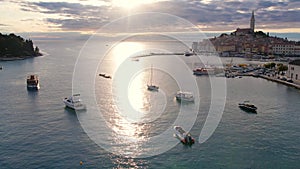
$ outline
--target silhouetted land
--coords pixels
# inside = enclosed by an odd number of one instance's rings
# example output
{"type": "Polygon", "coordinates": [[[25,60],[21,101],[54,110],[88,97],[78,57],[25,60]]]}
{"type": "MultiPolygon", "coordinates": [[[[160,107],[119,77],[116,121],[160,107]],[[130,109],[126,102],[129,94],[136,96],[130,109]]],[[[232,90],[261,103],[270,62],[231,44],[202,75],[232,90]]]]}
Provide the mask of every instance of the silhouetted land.
{"type": "Polygon", "coordinates": [[[0,33],[0,60],[16,60],[29,58],[43,55],[40,52],[38,46],[34,47],[33,44],[32,40],[28,39],[28,40],[16,35],[12,33],[8,35],[5,35],[0,33]]]}

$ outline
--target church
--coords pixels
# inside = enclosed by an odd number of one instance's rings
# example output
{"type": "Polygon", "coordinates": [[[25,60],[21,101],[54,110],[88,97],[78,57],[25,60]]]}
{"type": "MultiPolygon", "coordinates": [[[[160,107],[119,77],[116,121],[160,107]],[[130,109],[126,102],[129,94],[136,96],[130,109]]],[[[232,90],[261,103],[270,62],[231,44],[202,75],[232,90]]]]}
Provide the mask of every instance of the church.
{"type": "Polygon", "coordinates": [[[252,15],[250,21],[250,28],[237,28],[237,30],[233,33],[236,33],[234,34],[238,36],[240,35],[253,34],[255,29],[255,22],[254,11],[252,11],[252,15]]]}

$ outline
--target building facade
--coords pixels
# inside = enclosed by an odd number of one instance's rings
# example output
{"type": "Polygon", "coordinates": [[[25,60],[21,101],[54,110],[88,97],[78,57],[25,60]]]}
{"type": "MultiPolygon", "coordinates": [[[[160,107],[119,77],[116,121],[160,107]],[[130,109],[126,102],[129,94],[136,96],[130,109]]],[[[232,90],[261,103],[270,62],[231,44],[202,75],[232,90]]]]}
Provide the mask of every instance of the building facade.
{"type": "Polygon", "coordinates": [[[288,66],[287,76],[293,80],[294,81],[300,84],[300,59],[292,61],[291,61],[288,66]]]}

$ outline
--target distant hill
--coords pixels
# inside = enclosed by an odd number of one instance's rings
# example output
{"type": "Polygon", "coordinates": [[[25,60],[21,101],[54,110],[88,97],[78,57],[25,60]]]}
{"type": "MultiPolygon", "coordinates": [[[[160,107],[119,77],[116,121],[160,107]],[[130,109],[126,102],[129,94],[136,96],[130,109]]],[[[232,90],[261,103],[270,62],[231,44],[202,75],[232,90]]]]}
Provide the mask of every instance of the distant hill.
{"type": "Polygon", "coordinates": [[[43,55],[40,52],[38,47],[37,46],[34,48],[32,40],[29,39],[29,40],[23,38],[12,33],[8,35],[5,35],[0,33],[0,60],[16,60],[29,58],[43,55]]]}

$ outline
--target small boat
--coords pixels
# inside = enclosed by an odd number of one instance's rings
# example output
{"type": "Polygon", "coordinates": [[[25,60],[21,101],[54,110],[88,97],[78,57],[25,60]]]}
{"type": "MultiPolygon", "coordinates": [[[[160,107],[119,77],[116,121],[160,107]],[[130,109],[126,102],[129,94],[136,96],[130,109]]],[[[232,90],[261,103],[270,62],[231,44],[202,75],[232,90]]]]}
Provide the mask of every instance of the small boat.
{"type": "Polygon", "coordinates": [[[181,141],[182,144],[187,145],[191,145],[195,143],[195,139],[191,136],[191,134],[187,132],[180,126],[174,126],[175,133],[174,136],[181,141]]]}
{"type": "Polygon", "coordinates": [[[100,73],[99,76],[106,78],[110,78],[112,77],[103,73],[100,73]]]}
{"type": "Polygon", "coordinates": [[[86,107],[82,102],[81,97],[80,99],[80,94],[75,94],[73,95],[68,98],[64,98],[63,101],[66,107],[68,107],[75,110],[82,110],[86,109],[86,107]]]}
{"type": "Polygon", "coordinates": [[[150,80],[150,84],[147,84],[147,89],[150,91],[158,91],[159,89],[159,87],[155,85],[152,84],[152,82],[153,76],[152,78],[153,74],[153,67],[151,66],[150,80]]]}
{"type": "Polygon", "coordinates": [[[185,51],[184,54],[184,56],[190,56],[194,55],[194,53],[187,51],[185,51]]]}
{"type": "Polygon", "coordinates": [[[132,61],[139,61],[139,59],[137,58],[133,58],[132,61]]]}
{"type": "Polygon", "coordinates": [[[240,108],[246,111],[252,112],[256,112],[257,108],[253,103],[252,105],[249,101],[245,101],[243,102],[238,104],[240,108]]]}
{"type": "Polygon", "coordinates": [[[28,76],[27,77],[27,89],[30,90],[38,90],[40,88],[39,84],[39,80],[37,75],[30,75],[28,76]]]}
{"type": "Polygon", "coordinates": [[[191,92],[187,92],[179,91],[177,92],[175,98],[176,96],[176,100],[181,101],[193,102],[194,101],[194,97],[192,93],[191,92]]]}
{"type": "Polygon", "coordinates": [[[215,74],[214,69],[212,68],[197,68],[193,70],[193,74],[197,76],[206,75],[211,75],[215,74]]]}

